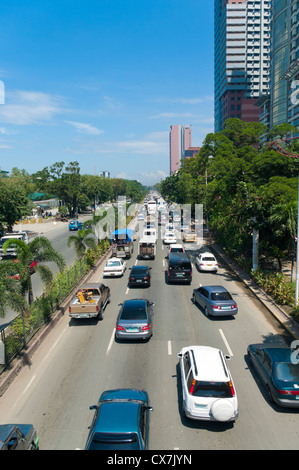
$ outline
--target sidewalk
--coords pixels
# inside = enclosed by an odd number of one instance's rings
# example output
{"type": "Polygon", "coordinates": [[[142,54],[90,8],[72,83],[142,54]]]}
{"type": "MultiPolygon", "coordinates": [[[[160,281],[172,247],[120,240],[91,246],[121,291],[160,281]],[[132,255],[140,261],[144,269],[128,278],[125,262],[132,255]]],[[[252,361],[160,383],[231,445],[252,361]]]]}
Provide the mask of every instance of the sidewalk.
{"type": "Polygon", "coordinates": [[[275,303],[273,299],[268,295],[252,280],[250,276],[237,265],[222,249],[213,239],[210,239],[208,243],[210,243],[212,250],[214,250],[218,257],[220,257],[249,289],[256,297],[268,310],[272,315],[275,318],[279,321],[283,328],[285,328],[294,339],[299,339],[299,326],[297,322],[293,320],[291,316],[281,307],[275,303]]]}

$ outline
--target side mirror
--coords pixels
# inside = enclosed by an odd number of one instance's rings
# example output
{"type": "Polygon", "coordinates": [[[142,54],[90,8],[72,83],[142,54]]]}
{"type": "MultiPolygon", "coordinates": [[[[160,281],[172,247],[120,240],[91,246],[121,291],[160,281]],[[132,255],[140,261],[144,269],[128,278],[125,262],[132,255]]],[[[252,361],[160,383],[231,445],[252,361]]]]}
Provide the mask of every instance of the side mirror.
{"type": "Polygon", "coordinates": [[[230,355],[226,355],[224,356],[225,360],[230,360],[231,358],[231,356],[230,355]]]}
{"type": "Polygon", "coordinates": [[[182,353],[178,353],[177,356],[178,358],[182,358],[183,357],[182,353]]]}

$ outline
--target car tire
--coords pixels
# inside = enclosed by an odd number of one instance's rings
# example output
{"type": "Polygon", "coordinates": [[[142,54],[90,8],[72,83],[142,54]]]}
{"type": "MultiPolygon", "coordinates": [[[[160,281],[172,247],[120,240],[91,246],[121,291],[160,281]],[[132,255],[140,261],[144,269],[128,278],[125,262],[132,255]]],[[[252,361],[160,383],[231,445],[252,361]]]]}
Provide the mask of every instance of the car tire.
{"type": "Polygon", "coordinates": [[[206,317],[209,317],[209,313],[207,307],[204,308],[204,313],[206,317]]]}
{"type": "Polygon", "coordinates": [[[192,301],[194,305],[195,303],[195,306],[197,302],[196,301],[196,297],[193,293],[192,301]]]}

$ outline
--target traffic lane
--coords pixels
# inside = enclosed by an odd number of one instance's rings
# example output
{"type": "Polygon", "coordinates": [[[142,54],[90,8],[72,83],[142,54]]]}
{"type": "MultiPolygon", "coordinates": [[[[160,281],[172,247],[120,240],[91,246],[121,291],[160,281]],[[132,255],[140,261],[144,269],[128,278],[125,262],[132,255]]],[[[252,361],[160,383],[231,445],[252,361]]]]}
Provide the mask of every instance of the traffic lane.
{"type": "Polygon", "coordinates": [[[279,448],[296,448],[296,440],[294,436],[296,424],[293,419],[297,412],[282,410],[275,406],[269,405],[263,393],[263,389],[249,367],[246,360],[247,350],[247,345],[253,342],[274,341],[285,341],[280,325],[269,318],[269,314],[248,289],[234,276],[224,267],[220,267],[218,275],[194,272],[196,282],[204,285],[215,284],[224,285],[233,295],[239,306],[239,313],[234,317],[212,317],[206,318],[201,310],[197,306],[193,307],[200,316],[200,321],[206,325],[202,327],[207,331],[211,330],[210,344],[220,348],[226,353],[232,354],[232,358],[228,364],[234,380],[239,398],[240,414],[236,424],[240,430],[240,434],[237,438],[242,438],[246,443],[245,448],[266,448],[270,449],[279,448]],[[223,345],[215,343],[216,332],[222,332],[223,345]],[[283,424],[288,429],[287,436],[281,437],[280,429],[283,424]],[[256,439],[256,429],[262,430],[256,439]],[[275,429],[275,433],[269,433],[268,429],[275,429]],[[215,276],[220,281],[214,282],[215,276]],[[244,440],[248,435],[248,441],[244,440]]]}

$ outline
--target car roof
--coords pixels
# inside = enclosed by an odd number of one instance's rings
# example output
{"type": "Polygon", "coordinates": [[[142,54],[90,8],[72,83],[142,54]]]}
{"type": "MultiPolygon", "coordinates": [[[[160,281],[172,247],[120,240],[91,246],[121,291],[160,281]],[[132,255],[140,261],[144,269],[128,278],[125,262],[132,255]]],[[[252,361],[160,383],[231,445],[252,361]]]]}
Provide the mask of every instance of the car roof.
{"type": "Polygon", "coordinates": [[[213,253],[209,252],[204,252],[199,254],[201,255],[199,256],[211,256],[215,257],[213,253]]]}
{"type": "Polygon", "coordinates": [[[93,432],[115,433],[128,432],[138,432],[138,421],[139,411],[141,404],[140,402],[115,400],[116,401],[109,401],[105,402],[100,405],[98,419],[93,432]]]}
{"type": "Polygon", "coordinates": [[[223,355],[219,349],[206,346],[190,346],[191,356],[193,360],[193,367],[194,377],[196,380],[209,381],[214,381],[225,382],[229,380],[229,376],[227,374],[227,369],[223,359],[223,355]]]}
{"type": "Polygon", "coordinates": [[[210,286],[201,286],[199,287],[203,287],[210,292],[227,292],[227,289],[224,287],[220,285],[212,285],[210,286]]]}
{"type": "Polygon", "coordinates": [[[291,362],[291,356],[292,352],[291,348],[289,348],[285,346],[280,343],[274,343],[270,344],[264,343],[260,343],[262,344],[255,344],[251,346],[253,346],[257,349],[261,349],[265,350],[272,359],[273,361],[278,362],[291,362]]]}

